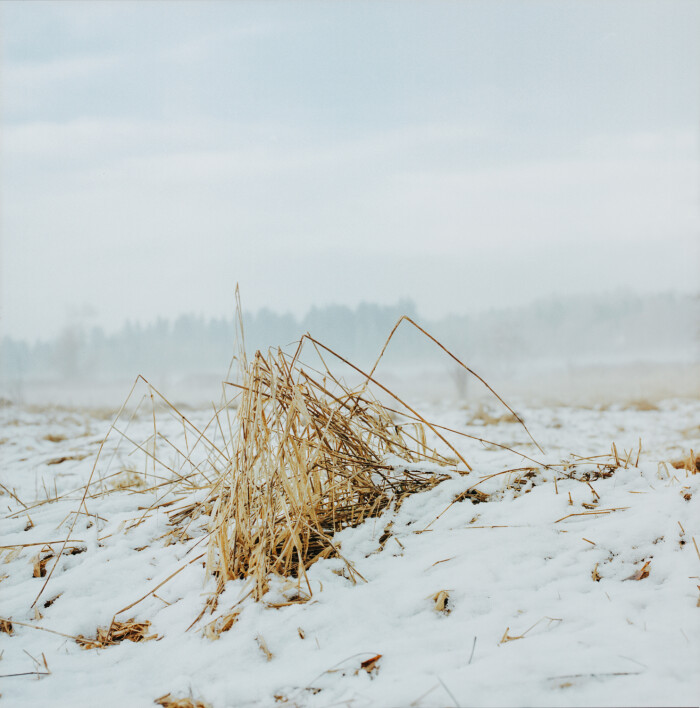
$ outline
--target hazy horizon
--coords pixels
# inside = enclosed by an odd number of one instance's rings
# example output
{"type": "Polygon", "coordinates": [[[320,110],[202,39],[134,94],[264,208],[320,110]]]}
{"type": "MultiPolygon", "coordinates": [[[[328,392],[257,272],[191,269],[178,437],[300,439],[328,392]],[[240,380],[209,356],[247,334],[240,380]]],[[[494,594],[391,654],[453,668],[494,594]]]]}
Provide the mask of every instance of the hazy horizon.
{"type": "MultiPolygon", "coordinates": [[[[323,303],[311,303],[307,308],[278,307],[263,305],[256,308],[249,307],[241,293],[241,304],[244,323],[266,313],[276,317],[290,317],[300,324],[317,312],[345,309],[355,315],[362,307],[379,308],[394,312],[397,317],[406,315],[428,324],[458,319],[476,319],[491,316],[511,316],[541,308],[549,308],[559,304],[565,311],[580,306],[607,305],[613,307],[617,304],[643,302],[670,298],[677,301],[700,300],[700,290],[689,287],[688,291],[667,289],[656,292],[644,292],[622,287],[607,291],[543,295],[513,301],[469,303],[460,310],[437,309],[433,311],[419,307],[417,301],[409,295],[389,300],[328,301],[323,303]]],[[[0,336],[32,346],[55,340],[68,330],[88,332],[96,329],[108,336],[115,336],[129,327],[149,328],[163,322],[171,326],[181,319],[197,319],[207,323],[226,322],[234,326],[237,314],[234,288],[229,309],[214,313],[191,309],[169,314],[157,313],[141,316],[141,312],[127,313],[123,319],[111,322],[104,322],[97,311],[88,302],[67,308],[65,317],[52,328],[33,336],[14,335],[4,330],[0,336]]],[[[690,336],[689,341],[700,345],[700,324],[694,338],[690,336]]]]}
{"type": "MultiPolygon", "coordinates": [[[[389,334],[401,315],[408,314],[461,360],[502,391],[528,400],[588,405],[606,403],[649,405],[669,397],[697,397],[700,393],[700,297],[671,295],[626,295],[541,300],[532,305],[433,320],[421,316],[409,300],[389,306],[366,302],[356,308],[328,305],[310,310],[303,318],[266,309],[243,312],[246,355],[280,346],[291,356],[305,331],[366,372],[373,366],[389,334]]],[[[162,392],[194,406],[210,403],[219,393],[222,381],[236,375],[228,372],[232,356],[238,352],[237,327],[233,317],[210,319],[191,314],[144,324],[130,321],[115,332],[107,332],[85,320],[64,327],[56,338],[30,343],[0,337],[0,405],[114,406],[126,394],[137,375],[143,376],[162,392]]],[[[446,353],[406,323],[397,330],[377,372],[380,380],[409,394],[448,404],[476,403],[487,391],[472,379],[446,353]]],[[[331,356],[333,374],[357,382],[359,373],[331,356]]],[[[319,367],[312,347],[306,346],[300,359],[313,368],[319,367]]]]}

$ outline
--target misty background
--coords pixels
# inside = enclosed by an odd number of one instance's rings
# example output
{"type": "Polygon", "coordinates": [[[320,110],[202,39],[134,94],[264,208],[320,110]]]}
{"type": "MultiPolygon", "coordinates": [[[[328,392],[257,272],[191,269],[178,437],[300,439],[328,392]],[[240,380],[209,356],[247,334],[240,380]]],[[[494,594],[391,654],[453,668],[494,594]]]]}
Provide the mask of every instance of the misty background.
{"type": "MultiPolygon", "coordinates": [[[[0,396],[17,402],[120,402],[126,382],[140,374],[192,401],[215,397],[233,351],[234,287],[241,284],[248,350],[292,342],[308,330],[362,366],[370,366],[398,316],[409,314],[492,382],[527,396],[548,389],[564,400],[579,391],[624,396],[698,395],[698,274],[700,266],[700,4],[691,0],[536,0],[336,1],[103,2],[6,0],[0,4],[0,396]]],[[[428,395],[463,398],[476,392],[418,333],[401,329],[386,358],[387,372],[428,395]]]]}
{"type": "MultiPolygon", "coordinates": [[[[411,317],[476,372],[509,392],[559,403],[580,403],[585,392],[594,401],[621,399],[651,402],[667,396],[696,396],[700,391],[700,298],[669,293],[644,297],[621,292],[611,295],[544,300],[518,308],[495,309],[475,315],[455,315],[433,320],[421,318],[414,303],[406,299],[393,306],[364,303],[354,308],[338,304],[313,308],[302,318],[265,309],[243,313],[245,351],[249,354],[279,345],[292,354],[300,337],[307,332],[368,373],[394,325],[404,315],[411,317]]],[[[137,374],[141,374],[164,393],[198,405],[216,398],[239,343],[235,318],[211,318],[190,314],[171,320],[160,318],[149,323],[129,322],[109,334],[93,322],[95,315],[86,307],[55,337],[30,343],[5,336],[0,346],[0,372],[4,399],[18,403],[49,403],[102,405],[119,402],[119,391],[125,395],[137,374]]],[[[411,393],[463,404],[480,397],[484,391],[477,382],[416,329],[403,322],[383,358],[377,376],[396,385],[398,378],[411,393]]],[[[353,372],[347,369],[340,374],[353,379],[353,372]]],[[[327,356],[338,371],[343,365],[327,356]]]]}

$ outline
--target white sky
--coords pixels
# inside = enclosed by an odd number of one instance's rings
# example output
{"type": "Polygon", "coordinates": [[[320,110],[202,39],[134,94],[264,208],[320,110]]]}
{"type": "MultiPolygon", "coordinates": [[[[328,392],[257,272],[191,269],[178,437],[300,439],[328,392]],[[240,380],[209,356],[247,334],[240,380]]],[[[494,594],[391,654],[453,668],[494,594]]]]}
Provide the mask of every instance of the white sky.
{"type": "Polygon", "coordinates": [[[264,306],[301,314],[312,305],[412,298],[426,317],[520,303],[543,296],[632,289],[637,291],[696,290],[700,255],[700,3],[674,1],[434,2],[52,2],[0,3],[2,50],[0,105],[2,110],[1,253],[2,333],[31,338],[53,335],[70,319],[93,313],[88,323],[116,329],[125,319],[144,320],[190,312],[213,316],[232,314],[234,285],[239,281],[246,310],[264,306]]]}

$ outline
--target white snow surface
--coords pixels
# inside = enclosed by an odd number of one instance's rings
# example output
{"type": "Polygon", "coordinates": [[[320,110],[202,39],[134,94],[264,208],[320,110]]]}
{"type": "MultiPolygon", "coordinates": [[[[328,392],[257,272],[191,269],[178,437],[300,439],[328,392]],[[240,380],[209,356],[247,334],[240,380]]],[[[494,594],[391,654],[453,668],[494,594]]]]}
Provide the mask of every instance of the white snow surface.
{"type": "MultiPolygon", "coordinates": [[[[518,486],[516,472],[486,478],[477,488],[491,495],[488,502],[454,501],[459,494],[490,475],[531,464],[506,450],[460,438],[458,443],[474,472],[452,478],[355,528],[336,534],[334,542],[365,580],[351,581],[341,558],[318,561],[307,570],[313,596],[308,603],[270,607],[292,597],[294,583],[276,578],[263,602],[253,602],[244,581],[229,581],[215,611],[188,630],[215,586],[197,557],[206,550],[206,517],[191,524],[188,542],[168,544],[168,512],[190,502],[183,498],[133,524],[158,497],[158,492],[117,491],[86,501],[90,516],[79,515],[68,545],[85,551],[63,556],[33,609],[32,605],[47,578],[33,577],[33,561],[47,541],[58,551],[71,525],[85,483],[110,420],[80,411],[2,409],[0,557],[0,616],[14,621],[14,634],[0,633],[0,701],[7,706],[152,706],[158,696],[190,697],[215,708],[234,706],[618,706],[697,705],[700,699],[700,553],[700,476],[662,463],[700,451],[700,400],[666,400],[651,410],[518,407],[545,454],[540,454],[517,423],[481,424],[468,409],[445,407],[424,411],[430,420],[512,447],[542,462],[557,463],[573,455],[607,455],[613,441],[629,465],[587,484],[544,469],[518,486]],[[69,638],[43,630],[93,637],[118,611],[146,596],[117,618],[149,622],[160,639],[87,650],[69,638]],[[239,620],[215,642],[202,635],[203,626],[236,606],[239,620]],[[437,611],[433,597],[443,589],[448,595],[447,613],[437,611]],[[380,538],[391,521],[391,535],[381,547],[380,538]],[[379,655],[370,673],[361,664],[379,655]],[[635,580],[648,561],[648,576],[635,580]],[[34,505],[58,494],[58,501],[34,505]]],[[[115,453],[108,445],[101,459],[112,457],[111,472],[137,464],[133,446],[123,442],[115,453]]],[[[128,436],[141,444],[153,431],[153,420],[145,415],[132,420],[128,436]]],[[[178,420],[158,423],[175,445],[183,432],[178,420]]],[[[579,464],[578,473],[598,468],[579,464]]]]}

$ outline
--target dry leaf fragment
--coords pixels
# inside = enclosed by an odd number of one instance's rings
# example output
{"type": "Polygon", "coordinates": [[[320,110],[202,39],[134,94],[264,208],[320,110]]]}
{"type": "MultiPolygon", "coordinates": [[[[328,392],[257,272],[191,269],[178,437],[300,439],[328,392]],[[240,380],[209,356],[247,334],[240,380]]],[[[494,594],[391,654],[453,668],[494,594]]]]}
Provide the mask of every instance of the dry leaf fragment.
{"type": "Polygon", "coordinates": [[[602,576],[598,573],[598,563],[596,563],[592,572],[592,579],[596,582],[600,581],[602,576]]]}
{"type": "Polygon", "coordinates": [[[6,619],[0,619],[0,632],[10,635],[14,634],[13,626],[11,621],[6,619]]]}
{"type": "Polygon", "coordinates": [[[648,577],[650,573],[649,569],[650,561],[647,561],[634,577],[635,580],[640,580],[648,577]]]}
{"type": "Polygon", "coordinates": [[[360,663],[360,668],[354,673],[358,674],[360,670],[365,670],[369,674],[378,671],[378,661],[382,658],[382,654],[378,654],[360,663]]]}
{"type": "Polygon", "coordinates": [[[392,535],[393,522],[389,522],[385,527],[382,534],[379,539],[379,545],[380,549],[383,548],[386,542],[392,535]]]}
{"type": "Polygon", "coordinates": [[[41,553],[34,557],[33,562],[33,577],[37,578],[40,577],[45,577],[46,573],[46,566],[49,560],[54,557],[53,552],[49,552],[42,557],[41,553]]]}
{"type": "Polygon", "coordinates": [[[55,601],[61,597],[62,593],[59,593],[59,594],[48,600],[44,603],[44,608],[47,608],[51,606],[55,601]]]}
{"type": "Polygon", "coordinates": [[[430,598],[434,603],[434,607],[435,611],[447,614],[452,610],[448,607],[449,603],[449,593],[445,590],[441,590],[430,598]]]}
{"type": "Polygon", "coordinates": [[[649,569],[650,561],[644,563],[641,569],[624,580],[641,580],[649,577],[650,573],[649,569]]]}

